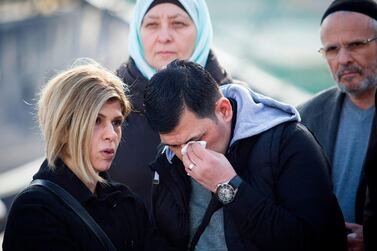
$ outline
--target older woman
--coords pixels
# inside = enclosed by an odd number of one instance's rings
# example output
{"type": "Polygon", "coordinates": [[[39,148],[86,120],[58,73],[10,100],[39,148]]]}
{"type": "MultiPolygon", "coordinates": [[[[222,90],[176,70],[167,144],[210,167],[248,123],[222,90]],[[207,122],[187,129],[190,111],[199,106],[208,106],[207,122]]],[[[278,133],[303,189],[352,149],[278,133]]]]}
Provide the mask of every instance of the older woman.
{"type": "Polygon", "coordinates": [[[122,141],[110,172],[112,178],[128,185],[136,192],[140,194],[149,208],[153,172],[149,170],[148,165],[155,157],[157,153],[157,147],[160,141],[158,134],[151,129],[144,115],[144,89],[153,74],[175,59],[188,59],[205,67],[219,84],[230,82],[230,77],[219,64],[211,49],[212,43],[212,27],[207,6],[204,0],[138,0],[134,10],[134,15],[130,25],[129,42],[128,46],[130,55],[128,62],[122,65],[117,71],[118,76],[126,83],[130,85],[130,92],[134,110],[127,119],[122,141]]]}
{"type": "Polygon", "coordinates": [[[46,159],[34,176],[32,184],[18,195],[11,208],[4,235],[3,250],[98,250],[136,250],[143,250],[144,238],[147,227],[147,212],[143,204],[127,187],[107,181],[105,172],[109,169],[121,138],[123,121],[130,111],[130,104],[124,93],[122,81],[114,75],[98,66],[92,65],[82,65],[63,72],[51,79],[41,93],[38,110],[39,120],[45,142],[46,159]],[[89,215],[86,219],[92,221],[103,234],[99,237],[81,218],[80,210],[89,215]],[[70,202],[80,205],[73,210],[64,198],[72,198],[70,202]],[[47,187],[34,185],[36,181],[51,185],[47,187]],[[104,246],[104,244],[111,245],[113,249],[104,246]],[[102,241],[107,238],[107,242],[102,241]]]}

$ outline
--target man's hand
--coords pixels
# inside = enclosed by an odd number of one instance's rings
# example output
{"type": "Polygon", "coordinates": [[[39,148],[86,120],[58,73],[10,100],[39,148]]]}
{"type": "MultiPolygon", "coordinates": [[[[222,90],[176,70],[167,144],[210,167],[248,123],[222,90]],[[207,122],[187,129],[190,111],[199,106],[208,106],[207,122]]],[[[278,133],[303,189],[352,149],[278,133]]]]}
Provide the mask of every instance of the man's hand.
{"type": "Polygon", "coordinates": [[[182,160],[185,167],[186,173],[211,192],[215,192],[218,184],[228,181],[234,177],[236,173],[231,165],[224,155],[208,149],[206,149],[198,143],[193,143],[188,146],[187,153],[183,155],[182,160]]]}
{"type": "Polygon", "coordinates": [[[345,223],[347,230],[348,230],[352,231],[347,236],[347,241],[348,251],[364,251],[363,234],[363,226],[358,224],[345,222],[347,223],[345,223]]]}

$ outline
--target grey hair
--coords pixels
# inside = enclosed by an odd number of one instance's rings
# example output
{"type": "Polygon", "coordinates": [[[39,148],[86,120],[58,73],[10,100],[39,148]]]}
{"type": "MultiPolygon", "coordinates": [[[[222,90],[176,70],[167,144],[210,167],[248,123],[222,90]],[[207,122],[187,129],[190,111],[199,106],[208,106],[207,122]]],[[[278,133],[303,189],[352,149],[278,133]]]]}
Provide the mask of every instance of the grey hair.
{"type": "Polygon", "coordinates": [[[369,27],[372,29],[375,34],[376,36],[377,34],[377,20],[376,20],[372,18],[370,18],[369,23],[369,27]]]}

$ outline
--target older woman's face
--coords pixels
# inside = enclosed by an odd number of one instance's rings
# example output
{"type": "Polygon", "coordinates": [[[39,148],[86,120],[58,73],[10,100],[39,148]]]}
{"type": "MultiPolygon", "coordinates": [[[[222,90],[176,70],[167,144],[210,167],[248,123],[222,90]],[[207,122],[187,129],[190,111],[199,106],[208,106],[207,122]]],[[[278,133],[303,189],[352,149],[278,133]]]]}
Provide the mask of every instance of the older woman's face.
{"type": "Polygon", "coordinates": [[[123,120],[122,109],[119,101],[109,101],[104,104],[99,113],[97,117],[96,122],[93,133],[92,138],[90,150],[90,160],[96,172],[100,172],[105,171],[109,169],[111,164],[114,157],[121,138],[121,127],[123,120]]]}
{"type": "Polygon", "coordinates": [[[140,33],[144,51],[145,58],[149,65],[158,70],[165,66],[175,59],[189,59],[194,51],[197,31],[195,25],[189,15],[179,7],[173,4],[167,3],[159,4],[154,7],[145,15],[141,25],[140,33]]]}

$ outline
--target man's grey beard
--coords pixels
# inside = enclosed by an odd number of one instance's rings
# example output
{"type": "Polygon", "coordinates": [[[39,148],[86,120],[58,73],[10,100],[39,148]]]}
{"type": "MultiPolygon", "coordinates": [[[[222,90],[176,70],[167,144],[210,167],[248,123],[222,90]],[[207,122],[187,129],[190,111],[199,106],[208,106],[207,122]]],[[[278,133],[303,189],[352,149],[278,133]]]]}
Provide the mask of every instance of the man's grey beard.
{"type": "MultiPolygon", "coordinates": [[[[351,88],[346,87],[344,84],[340,83],[340,80],[336,81],[338,87],[341,91],[342,92],[348,94],[352,96],[358,96],[364,93],[372,88],[377,86],[377,60],[373,66],[372,64],[372,69],[370,74],[363,79],[355,89],[355,87],[351,88]]],[[[338,80],[340,74],[338,72],[338,80]]]]}

